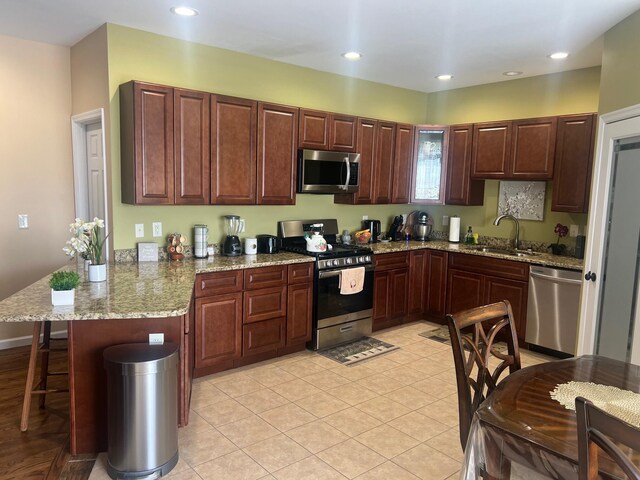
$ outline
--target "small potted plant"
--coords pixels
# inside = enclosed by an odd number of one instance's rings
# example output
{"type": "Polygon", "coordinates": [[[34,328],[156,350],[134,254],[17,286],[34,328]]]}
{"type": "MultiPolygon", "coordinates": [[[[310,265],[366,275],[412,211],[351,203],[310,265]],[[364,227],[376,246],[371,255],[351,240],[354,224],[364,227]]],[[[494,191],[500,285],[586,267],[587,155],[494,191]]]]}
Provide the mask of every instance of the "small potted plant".
{"type": "Polygon", "coordinates": [[[56,306],[69,305],[73,305],[75,297],[75,288],[80,284],[80,276],[74,271],[56,271],[50,276],[49,285],[51,289],[51,297],[52,305],[56,306]]]}
{"type": "Polygon", "coordinates": [[[72,258],[77,255],[89,260],[88,273],[89,281],[96,282],[100,282],[106,280],[106,265],[103,258],[103,249],[107,237],[100,232],[104,229],[104,220],[96,218],[89,222],[85,222],[78,218],[70,226],[70,231],[73,235],[62,250],[72,258]]]}
{"type": "Polygon", "coordinates": [[[560,239],[568,234],[569,228],[559,223],[555,226],[554,233],[558,234],[557,242],[550,245],[549,247],[554,255],[562,255],[565,253],[567,246],[560,243],[560,239]]]}

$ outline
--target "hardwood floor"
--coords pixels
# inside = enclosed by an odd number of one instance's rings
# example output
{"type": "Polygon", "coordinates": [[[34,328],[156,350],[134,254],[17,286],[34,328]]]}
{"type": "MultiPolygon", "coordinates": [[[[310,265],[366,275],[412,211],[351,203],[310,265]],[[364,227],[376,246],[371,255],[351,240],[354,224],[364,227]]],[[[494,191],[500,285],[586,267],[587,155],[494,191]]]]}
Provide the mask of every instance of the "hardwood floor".
{"type": "MultiPolygon", "coordinates": [[[[40,410],[38,397],[33,398],[29,420],[29,428],[27,432],[20,432],[20,421],[29,355],[29,347],[19,347],[0,351],[0,430],[0,479],[47,479],[83,480],[89,477],[95,458],[84,456],[72,457],[68,454],[69,422],[69,393],[52,394],[47,396],[45,407],[40,410]]],[[[67,352],[54,352],[50,358],[50,371],[67,371],[67,352]]],[[[64,388],[67,381],[66,375],[59,377],[50,377],[49,386],[64,388]]]]}

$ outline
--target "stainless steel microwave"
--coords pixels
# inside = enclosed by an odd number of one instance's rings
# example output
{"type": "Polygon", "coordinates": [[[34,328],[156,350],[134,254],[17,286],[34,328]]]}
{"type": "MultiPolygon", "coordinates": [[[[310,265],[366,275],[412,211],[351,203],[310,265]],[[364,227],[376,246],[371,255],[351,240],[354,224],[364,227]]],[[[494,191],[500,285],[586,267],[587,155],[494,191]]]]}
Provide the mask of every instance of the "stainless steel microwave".
{"type": "Polygon", "coordinates": [[[360,154],[301,149],[298,153],[297,193],[304,193],[329,194],[342,193],[357,193],[359,185],[359,166],[360,154]]]}

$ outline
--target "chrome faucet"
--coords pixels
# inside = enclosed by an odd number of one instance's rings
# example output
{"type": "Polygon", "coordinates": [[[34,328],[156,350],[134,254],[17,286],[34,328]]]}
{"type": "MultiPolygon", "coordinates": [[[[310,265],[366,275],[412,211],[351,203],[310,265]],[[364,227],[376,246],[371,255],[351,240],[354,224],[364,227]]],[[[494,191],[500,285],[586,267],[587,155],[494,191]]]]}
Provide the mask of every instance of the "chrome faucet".
{"type": "Polygon", "coordinates": [[[519,234],[519,222],[517,218],[512,215],[508,214],[504,214],[497,217],[494,222],[494,225],[497,226],[500,224],[501,220],[506,218],[512,220],[515,224],[515,228],[516,228],[515,232],[514,245],[515,249],[518,250],[520,245],[519,234]]]}

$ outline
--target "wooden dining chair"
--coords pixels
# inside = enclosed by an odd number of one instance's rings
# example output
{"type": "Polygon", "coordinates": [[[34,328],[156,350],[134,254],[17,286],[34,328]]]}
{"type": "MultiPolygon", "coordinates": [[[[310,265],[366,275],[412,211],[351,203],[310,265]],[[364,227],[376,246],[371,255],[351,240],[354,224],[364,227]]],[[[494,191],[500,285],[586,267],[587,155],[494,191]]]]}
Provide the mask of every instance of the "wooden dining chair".
{"type": "Polygon", "coordinates": [[[576,397],[575,403],[577,422],[579,464],[578,465],[578,474],[579,480],[595,480],[598,476],[598,447],[609,455],[630,479],[640,480],[640,470],[612,440],[623,444],[636,451],[640,451],[640,430],[595,406],[592,402],[582,397],[576,397]]]}
{"type": "Polygon", "coordinates": [[[508,368],[510,373],[519,370],[521,366],[519,351],[511,306],[507,300],[447,315],[448,324],[454,359],[458,394],[460,439],[463,451],[465,449],[473,416],[479,406],[497,385],[503,372],[508,368]],[[497,350],[495,343],[497,338],[506,342],[507,352],[497,350]],[[493,371],[489,361],[495,358],[491,363],[499,362],[493,371]],[[469,332],[463,333],[466,328],[469,332]]]}

